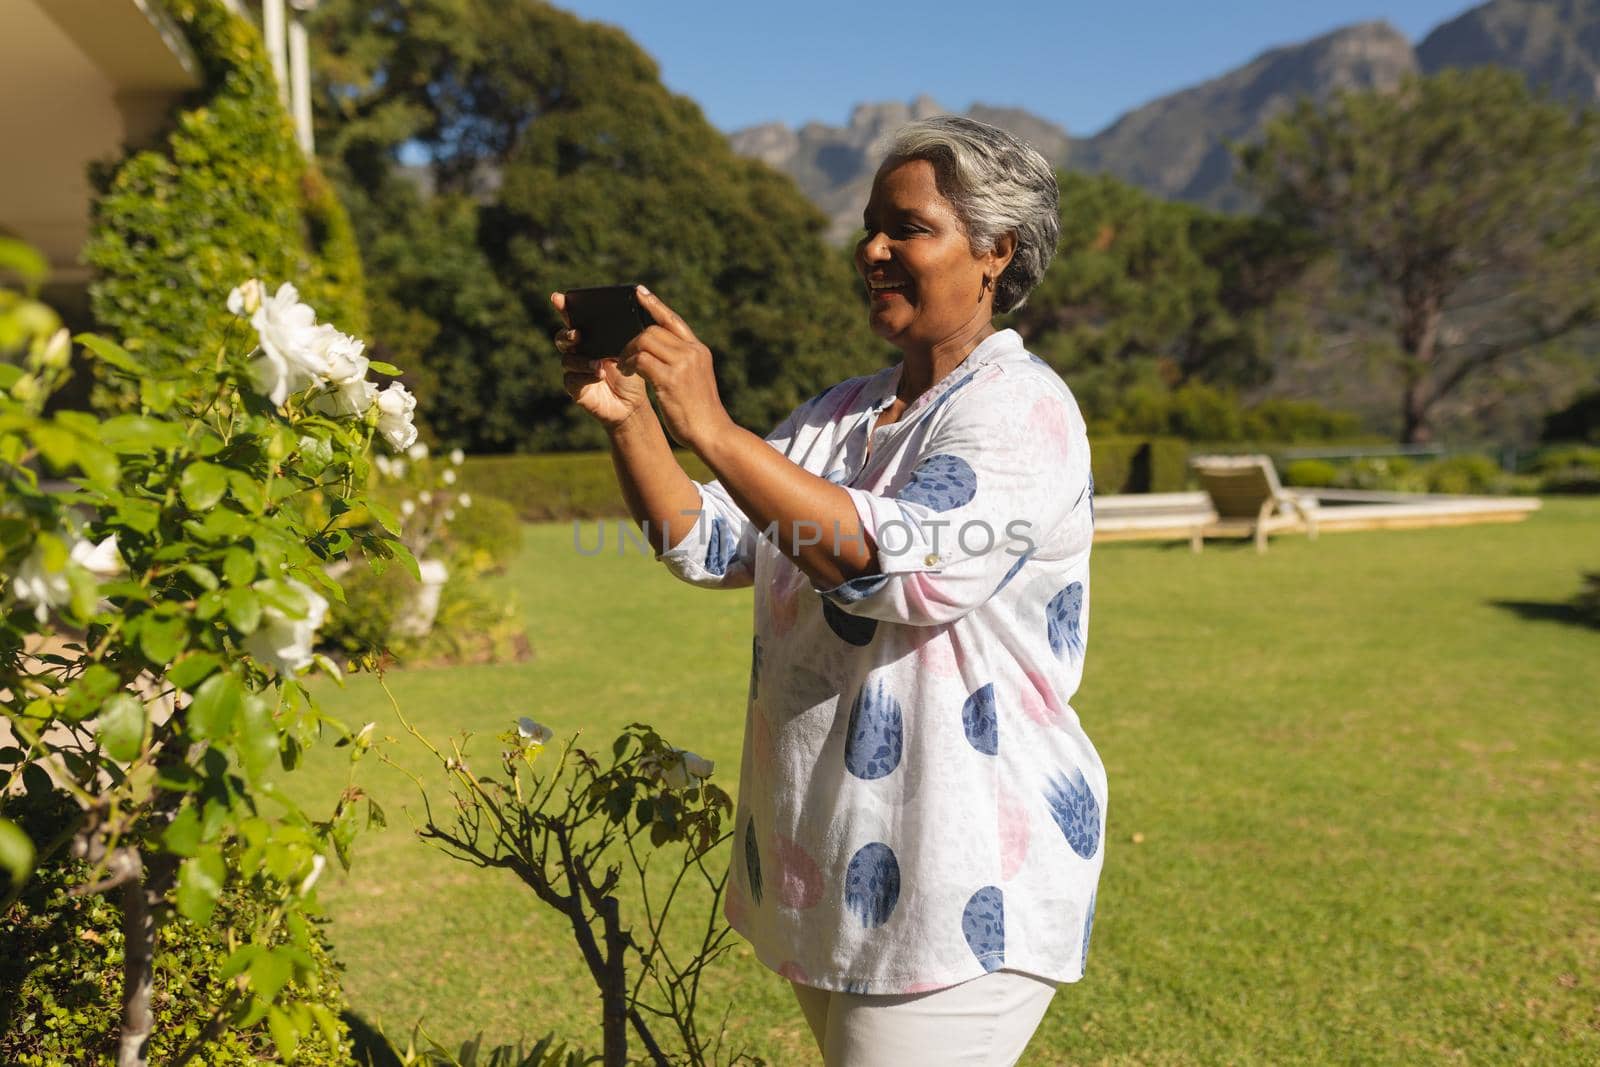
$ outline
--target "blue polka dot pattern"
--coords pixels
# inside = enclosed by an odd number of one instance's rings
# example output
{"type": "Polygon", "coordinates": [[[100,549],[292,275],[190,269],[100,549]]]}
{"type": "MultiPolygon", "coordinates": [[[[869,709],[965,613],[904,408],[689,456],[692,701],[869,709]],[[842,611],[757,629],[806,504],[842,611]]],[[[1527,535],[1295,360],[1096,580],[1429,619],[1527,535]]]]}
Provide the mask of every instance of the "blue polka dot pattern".
{"type": "Polygon", "coordinates": [[[981,888],[969,898],[962,915],[962,932],[969,947],[987,973],[1005,966],[1005,939],[1003,893],[999,887],[991,885],[981,888]]]}
{"type": "Polygon", "coordinates": [[[725,575],[729,565],[737,553],[738,545],[726,521],[719,517],[713,520],[708,542],[704,563],[706,570],[711,574],[717,576],[725,575]]]}
{"type": "Polygon", "coordinates": [[[1081,955],[1082,965],[1086,967],[1086,963],[1089,951],[1092,927],[1094,921],[1097,892],[1092,892],[1088,906],[1084,926],[1081,955]]]}
{"type": "Polygon", "coordinates": [[[854,646],[864,646],[870,643],[877,629],[878,623],[876,619],[852,615],[835,606],[831,601],[824,599],[822,603],[823,616],[832,631],[842,640],[854,646]]]}
{"type": "Polygon", "coordinates": [[[847,907],[866,928],[881,926],[889,918],[895,907],[900,893],[900,871],[896,856],[888,844],[873,842],[860,847],[849,862],[845,878],[844,899],[847,907]]]}
{"type": "Polygon", "coordinates": [[[869,993],[870,987],[867,982],[856,980],[845,981],[844,992],[855,995],[865,995],[869,993]]]}
{"type": "Polygon", "coordinates": [[[1028,561],[1037,551],[1037,545],[1028,548],[1019,555],[994,591],[998,593],[1008,585],[1028,561]]]}
{"type": "Polygon", "coordinates": [[[1088,483],[1089,505],[1091,521],[1092,526],[1095,519],[1095,505],[1094,501],[1095,493],[1095,486],[1093,476],[1091,471],[1088,478],[1088,483]]]}
{"type": "Polygon", "coordinates": [[[882,683],[868,682],[859,692],[853,705],[848,723],[844,759],[847,770],[859,779],[873,780],[887,776],[900,764],[903,747],[903,727],[901,706],[882,683]]]}
{"type": "Polygon", "coordinates": [[[1074,852],[1084,859],[1092,858],[1096,852],[1100,841],[1100,811],[1098,802],[1079,769],[1074,768],[1069,775],[1052,775],[1044,794],[1052,816],[1074,852]]]}
{"type": "Polygon", "coordinates": [[[847,580],[825,594],[837,602],[849,604],[858,602],[876,593],[886,585],[890,576],[885,574],[874,574],[847,580]]]}
{"type": "Polygon", "coordinates": [[[949,511],[960,507],[972,500],[976,493],[976,475],[970,465],[958,456],[942,453],[927,457],[913,471],[910,481],[895,494],[895,499],[924,505],[937,512],[949,511]]]}
{"type": "Polygon", "coordinates": [[[845,483],[849,477],[848,471],[841,468],[829,472],[824,476],[827,481],[836,485],[845,483]]]}
{"type": "Polygon", "coordinates": [[[1077,656],[1083,656],[1085,649],[1081,625],[1082,618],[1083,584],[1074,580],[1049,601],[1046,611],[1047,631],[1050,647],[1058,657],[1068,651],[1077,656]]]}
{"type": "Polygon", "coordinates": [[[747,698],[748,702],[753,703],[759,692],[759,682],[763,652],[759,636],[752,636],[752,663],[747,698]]]}
{"type": "Polygon", "coordinates": [[[762,888],[761,865],[753,816],[747,822],[744,838],[744,854],[748,886],[752,900],[759,905],[763,894],[762,888]]]}
{"type": "Polygon", "coordinates": [[[993,683],[988,683],[970,695],[963,706],[962,715],[963,726],[967,739],[975,750],[991,756],[996,755],[998,750],[998,731],[996,705],[993,683]]]}

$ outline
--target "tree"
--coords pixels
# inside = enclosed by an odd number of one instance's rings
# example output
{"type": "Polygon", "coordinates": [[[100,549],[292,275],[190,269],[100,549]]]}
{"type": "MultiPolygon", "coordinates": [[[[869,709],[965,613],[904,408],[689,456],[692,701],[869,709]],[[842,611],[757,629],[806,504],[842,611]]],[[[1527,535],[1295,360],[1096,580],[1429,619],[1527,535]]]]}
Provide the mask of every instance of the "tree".
{"type": "Polygon", "coordinates": [[[1387,339],[1384,349],[1399,375],[1402,436],[1408,442],[1428,441],[1439,405],[1469,385],[1514,369],[1519,360],[1540,359],[1552,343],[1600,320],[1600,124],[1592,112],[1573,112],[1536,95],[1515,72],[1482,68],[1407,79],[1395,92],[1345,92],[1320,110],[1307,100],[1270,126],[1262,143],[1241,151],[1245,174],[1274,218],[1317,232],[1337,252],[1352,278],[1375,297],[1368,319],[1387,339]]]}
{"type": "Polygon", "coordinates": [[[347,191],[368,254],[375,322],[381,344],[432,334],[421,359],[437,386],[421,390],[436,431],[443,440],[482,449],[572,448],[600,445],[599,431],[587,420],[575,420],[549,336],[559,325],[547,299],[552,289],[636,279],[661,292],[717,354],[722,398],[739,422],[764,430],[824,384],[883,365],[886,352],[869,336],[847,267],[823,239],[824,220],[786,177],[738,156],[691,102],[662,88],[654,62],[621,32],[529,0],[495,4],[484,0],[336,0],[317,10],[320,140],[347,191]],[[427,158],[424,196],[396,177],[401,149],[427,158]]]}
{"type": "Polygon", "coordinates": [[[1264,386],[1307,336],[1297,289],[1322,253],[1308,233],[1275,220],[1222,214],[1201,207],[1162,200],[1109,175],[1059,174],[1061,234],[1056,258],[1043,281],[1012,321],[1034,350],[1071,375],[1074,388],[1103,426],[1149,423],[1149,409],[1137,414],[1129,406],[1167,410],[1175,387],[1192,386],[1191,396],[1213,397],[1240,417],[1231,390],[1264,386]]]}

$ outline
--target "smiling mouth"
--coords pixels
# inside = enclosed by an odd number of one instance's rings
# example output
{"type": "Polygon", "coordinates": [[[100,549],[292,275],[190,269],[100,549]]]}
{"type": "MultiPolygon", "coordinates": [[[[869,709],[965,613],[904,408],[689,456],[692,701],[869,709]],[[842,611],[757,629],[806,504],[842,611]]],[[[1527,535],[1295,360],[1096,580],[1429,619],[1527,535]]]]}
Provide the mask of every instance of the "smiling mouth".
{"type": "Polygon", "coordinates": [[[867,285],[870,295],[874,300],[885,299],[892,295],[906,296],[909,292],[911,286],[906,282],[880,282],[868,281],[867,285]]]}

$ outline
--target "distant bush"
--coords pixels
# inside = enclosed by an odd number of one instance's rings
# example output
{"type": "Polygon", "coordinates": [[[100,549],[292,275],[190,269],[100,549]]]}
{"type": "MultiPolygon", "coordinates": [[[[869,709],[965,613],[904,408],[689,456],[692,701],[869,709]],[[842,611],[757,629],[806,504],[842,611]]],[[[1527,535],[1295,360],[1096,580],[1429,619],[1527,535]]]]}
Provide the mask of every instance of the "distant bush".
{"type": "Polygon", "coordinates": [[[1102,435],[1090,437],[1091,466],[1097,492],[1106,495],[1126,493],[1180,492],[1186,487],[1189,447],[1184,442],[1173,438],[1102,435]]]}
{"type": "Polygon", "coordinates": [[[1095,418],[1094,427],[1117,433],[1176,437],[1186,441],[1225,444],[1260,441],[1272,441],[1295,444],[1353,440],[1364,435],[1360,419],[1355,414],[1333,410],[1311,401],[1271,398],[1246,407],[1234,391],[1194,381],[1171,389],[1146,381],[1117,394],[1114,407],[1095,418]]]}
{"type": "Polygon", "coordinates": [[[1600,447],[1583,445],[1568,445],[1544,449],[1535,457],[1529,471],[1538,478],[1539,491],[1549,493],[1600,493],[1600,447]]]}
{"type": "Polygon", "coordinates": [[[1510,479],[1495,460],[1483,455],[1468,454],[1431,461],[1416,468],[1412,474],[1412,484],[1418,491],[1446,494],[1489,494],[1505,492],[1511,487],[1510,479]]]}
{"type": "Polygon", "coordinates": [[[1343,489],[1398,491],[1413,491],[1408,478],[1416,465],[1405,457],[1362,457],[1341,466],[1332,486],[1343,489]]]}
{"type": "Polygon", "coordinates": [[[1283,481],[1290,486],[1303,487],[1333,487],[1339,478],[1339,468],[1333,464],[1324,460],[1312,459],[1303,459],[1290,462],[1283,470],[1283,481]]]}

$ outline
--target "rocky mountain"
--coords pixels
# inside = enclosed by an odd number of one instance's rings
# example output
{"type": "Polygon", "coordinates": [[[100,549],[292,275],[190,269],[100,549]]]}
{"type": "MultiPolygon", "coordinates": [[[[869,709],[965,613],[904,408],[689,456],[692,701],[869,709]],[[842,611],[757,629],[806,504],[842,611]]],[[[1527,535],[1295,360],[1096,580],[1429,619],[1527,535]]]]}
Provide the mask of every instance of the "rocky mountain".
{"type": "MultiPolygon", "coordinates": [[[[1075,138],[1055,124],[1024,110],[974,104],[965,114],[1001,126],[1031,142],[1056,165],[1110,173],[1154,193],[1225,209],[1247,207],[1247,196],[1234,184],[1229,142],[1249,139],[1302,95],[1322,100],[1338,90],[1393,87],[1405,74],[1494,63],[1518,69],[1562,98],[1587,103],[1600,102],[1600,0],[1491,0],[1438,27],[1416,46],[1385,21],[1358,23],[1301,43],[1270,49],[1249,62],[1204,83],[1163,97],[1130,111],[1093,136],[1075,138]]],[[[796,130],[777,122],[734,132],[734,148],[788,172],[832,220],[831,233],[839,240],[853,232],[884,142],[901,123],[946,111],[928,96],[910,101],[858,105],[844,128],[813,121],[796,130]]]]}
{"type": "Polygon", "coordinates": [[[1475,8],[1436,28],[1416,48],[1422,68],[1431,72],[1442,68],[1497,64],[1517,69],[1558,97],[1587,105],[1600,102],[1600,0],[1495,0],[1475,8]]]}

